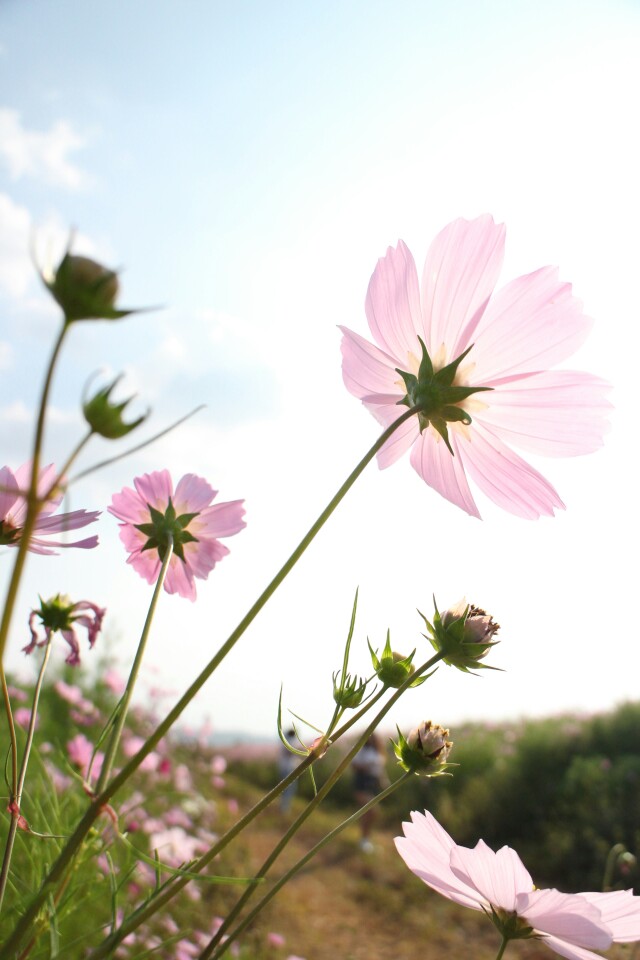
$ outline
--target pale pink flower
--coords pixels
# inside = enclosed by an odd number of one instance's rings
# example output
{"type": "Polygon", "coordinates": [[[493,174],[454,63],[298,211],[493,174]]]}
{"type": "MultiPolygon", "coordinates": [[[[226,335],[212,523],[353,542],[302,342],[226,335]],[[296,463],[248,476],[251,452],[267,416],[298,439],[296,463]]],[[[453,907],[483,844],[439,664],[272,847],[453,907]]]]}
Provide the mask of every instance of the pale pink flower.
{"type": "Polygon", "coordinates": [[[269,932],[266,937],[268,945],[276,948],[280,948],[284,946],[286,941],[284,936],[279,933],[275,932],[269,932]]]}
{"type": "Polygon", "coordinates": [[[537,937],[558,954],[571,960],[602,960],[589,949],[605,950],[614,942],[632,942],[640,939],[640,899],[630,892],[564,894],[554,889],[536,889],[530,875],[515,851],[506,846],[494,853],[481,839],[474,849],[458,846],[429,812],[411,814],[412,822],[403,824],[404,837],[396,838],[396,847],[409,868],[430,887],[454,902],[489,914],[504,937],[512,939],[519,934],[537,937]]]}
{"type": "Polygon", "coordinates": [[[92,743],[82,734],[78,734],[67,743],[67,755],[71,764],[78,767],[83,777],[87,778],[89,771],[90,764],[92,776],[98,776],[101,770],[104,757],[103,752],[97,751],[91,764],[91,759],[93,755],[94,747],[92,743]]]}
{"type": "MultiPolygon", "coordinates": [[[[13,715],[15,723],[19,726],[26,729],[29,725],[31,720],[31,709],[27,707],[19,707],[14,711],[13,715]]],[[[36,718],[36,727],[38,722],[36,718]]]]}
{"type": "Polygon", "coordinates": [[[179,481],[174,491],[171,476],[167,470],[153,472],[134,479],[134,489],[125,488],[113,497],[109,512],[120,520],[120,537],[130,555],[128,561],[148,583],[156,583],[171,534],[173,541],[173,551],[164,585],[165,591],[196,600],[195,578],[206,579],[213,568],[230,551],[218,539],[236,534],[245,527],[243,500],[210,505],[217,493],[205,480],[193,474],[187,474],[179,481]]]}
{"type": "MultiPolygon", "coordinates": [[[[99,543],[96,535],[74,542],[66,542],[41,539],[52,534],[81,528],[96,520],[100,511],[77,510],[52,516],[63,500],[63,492],[55,492],[40,509],[27,550],[40,555],[56,555],[52,547],[68,547],[93,548],[99,543]]],[[[29,489],[31,478],[31,462],[26,462],[14,472],[7,466],[0,468],[0,545],[16,547],[19,543],[27,512],[26,495],[29,489]]],[[[57,476],[54,465],[48,465],[38,472],[37,497],[43,497],[55,483],[57,476]]]]}
{"type": "Polygon", "coordinates": [[[182,827],[173,826],[151,834],[149,840],[151,850],[157,850],[161,859],[170,864],[176,866],[182,863],[193,860],[204,848],[203,842],[200,838],[189,835],[182,827]]]}
{"type": "Polygon", "coordinates": [[[343,377],[346,386],[386,428],[414,403],[419,392],[424,411],[403,422],[377,455],[380,468],[389,466],[411,447],[411,463],[422,478],[440,494],[473,516],[480,516],[468,484],[467,475],[501,508],[531,520],[565,506],[549,482],[511,449],[511,443],[533,453],[556,457],[586,454],[600,448],[607,423],[606,383],[584,372],[548,369],[572,354],[587,336],[590,324],[568,283],[560,282],[556,268],[546,267],[512,281],[494,293],[503,258],[505,230],[487,214],[470,222],[460,218],[447,226],[434,240],[427,255],[420,288],[414,259],[402,240],[379,261],[370,282],[364,306],[375,345],[343,327],[343,377]],[[420,372],[424,349],[429,354],[419,378],[425,389],[416,392],[411,385],[420,372]],[[451,380],[438,382],[438,373],[452,363],[451,380]],[[467,351],[458,368],[453,364],[467,351]]]}

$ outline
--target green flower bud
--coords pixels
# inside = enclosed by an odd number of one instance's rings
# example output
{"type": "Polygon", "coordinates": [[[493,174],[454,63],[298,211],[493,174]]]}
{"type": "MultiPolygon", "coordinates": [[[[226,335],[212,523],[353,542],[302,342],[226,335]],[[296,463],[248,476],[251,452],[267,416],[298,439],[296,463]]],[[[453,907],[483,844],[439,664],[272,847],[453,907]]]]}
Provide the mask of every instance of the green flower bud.
{"type": "Polygon", "coordinates": [[[393,744],[395,753],[400,766],[405,770],[421,776],[436,776],[444,774],[451,765],[446,762],[453,744],[448,739],[449,731],[441,726],[430,721],[426,721],[410,732],[408,738],[404,737],[398,728],[398,742],[393,744]]]}
{"type": "Polygon", "coordinates": [[[444,662],[464,672],[470,672],[469,667],[480,669],[499,669],[479,663],[488,653],[490,648],[498,642],[493,640],[494,635],[499,631],[499,626],[485,611],[462,600],[455,606],[440,614],[434,601],[435,612],[432,625],[418,610],[427,627],[428,635],[425,635],[436,651],[443,654],[444,662]]]}
{"type": "Polygon", "coordinates": [[[118,439],[126,435],[142,423],[148,417],[148,412],[130,423],[125,423],[122,416],[125,409],[133,397],[119,403],[110,401],[110,394],[122,377],[117,377],[110,385],[100,390],[90,399],[83,403],[83,411],[85,419],[93,432],[107,439],[118,439]]]}
{"type": "MultiPolygon", "coordinates": [[[[373,650],[369,641],[368,641],[373,667],[378,677],[385,687],[399,688],[415,671],[412,662],[415,650],[409,656],[405,657],[398,653],[393,651],[390,644],[390,631],[387,631],[386,643],[381,658],[377,657],[377,651],[373,650]]],[[[418,677],[408,685],[414,687],[420,685],[427,677],[418,677]]]]}
{"type": "Polygon", "coordinates": [[[47,276],[41,274],[43,282],[62,309],[67,323],[79,320],[96,319],[118,319],[135,311],[116,309],[114,305],[118,293],[119,285],[116,272],[87,257],[71,254],[67,251],[54,274],[47,276]]]}
{"type": "Polygon", "coordinates": [[[342,683],[338,682],[337,678],[342,675],[340,670],[333,674],[333,695],[335,703],[344,709],[351,709],[357,707],[361,704],[367,685],[367,681],[356,676],[352,678],[350,674],[347,674],[342,683]]]}

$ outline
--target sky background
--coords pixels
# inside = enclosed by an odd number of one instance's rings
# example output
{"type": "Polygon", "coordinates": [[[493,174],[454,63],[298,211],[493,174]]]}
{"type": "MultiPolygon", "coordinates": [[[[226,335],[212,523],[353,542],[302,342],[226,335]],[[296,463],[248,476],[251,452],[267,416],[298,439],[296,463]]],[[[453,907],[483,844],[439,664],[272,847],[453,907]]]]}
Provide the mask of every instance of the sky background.
{"type": "MultiPolygon", "coordinates": [[[[139,441],[203,402],[207,408],[170,437],[70,488],[69,508],[105,509],[114,493],[142,472],[168,467],[176,480],[189,471],[207,477],[223,500],[246,498],[247,529],[226,543],[232,552],[198,588],[198,602],[162,595],[141,691],[160,686],[172,703],[218,648],[377,435],[376,422],[341,384],[338,323],[368,336],[363,302],[371,271],[388,246],[404,238],[421,268],[430,241],[449,220],[488,212],[508,226],[503,282],[547,264],[556,264],[595,322],[589,341],[565,366],[598,374],[613,383],[612,429],[601,452],[573,460],[528,459],[557,487],[568,511],[533,523],[505,514],[477,494],[483,521],[474,520],[427,488],[405,459],[387,470],[368,469],[294,571],[207,685],[186,719],[262,736],[274,732],[280,683],[285,705],[321,727],[332,713],[331,674],[340,667],[355,588],[361,588],[351,669],[369,674],[366,638],[380,648],[389,627],[394,648],[428,658],[416,607],[430,615],[434,593],[442,609],[464,597],[490,611],[503,627],[490,662],[506,671],[468,677],[446,667],[398,704],[389,720],[407,727],[427,718],[454,727],[458,722],[607,709],[637,695],[640,660],[634,597],[637,593],[638,168],[637,105],[640,86],[640,3],[607,2],[379,2],[375,0],[232,2],[142,0],[117,6],[90,1],[0,0],[0,460],[15,468],[29,457],[34,410],[58,316],[35,274],[28,251],[32,234],[41,260],[60,258],[71,226],[78,230],[75,248],[121,270],[121,306],[162,306],[118,323],[78,323],[67,340],[55,384],[46,439],[46,461],[61,461],[82,432],[79,401],[89,375],[125,373],[120,395],[139,394],[131,412],[153,409],[139,441]]],[[[98,524],[99,550],[30,558],[8,657],[9,667],[22,667],[28,609],[59,590],[108,607],[103,646],[128,670],[152,591],[126,563],[114,518],[104,512],[98,524]]],[[[98,439],[81,458],[83,468],[119,450],[98,439]]],[[[12,554],[0,553],[0,579],[6,583],[12,554]]],[[[83,671],[95,655],[83,652],[83,671]]]]}

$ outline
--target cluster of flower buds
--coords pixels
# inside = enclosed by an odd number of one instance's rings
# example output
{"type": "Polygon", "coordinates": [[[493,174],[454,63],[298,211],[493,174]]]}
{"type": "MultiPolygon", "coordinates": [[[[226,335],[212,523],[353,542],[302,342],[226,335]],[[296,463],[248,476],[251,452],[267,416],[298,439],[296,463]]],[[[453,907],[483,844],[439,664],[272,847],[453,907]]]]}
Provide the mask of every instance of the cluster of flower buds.
{"type": "Polygon", "coordinates": [[[493,638],[500,628],[485,611],[462,600],[455,606],[440,614],[434,600],[435,611],[432,624],[419,612],[426,625],[428,631],[425,635],[437,652],[441,654],[444,662],[464,672],[470,672],[469,668],[486,669],[498,669],[479,662],[497,642],[493,638]]]}
{"type": "Polygon", "coordinates": [[[421,776],[437,776],[445,774],[452,765],[447,762],[453,743],[448,739],[449,731],[438,724],[434,724],[430,721],[425,721],[411,731],[406,739],[398,728],[398,741],[393,743],[394,751],[400,766],[405,770],[421,776]]]}
{"type": "MultiPolygon", "coordinates": [[[[373,650],[369,641],[368,643],[374,669],[377,676],[385,687],[399,688],[416,671],[412,663],[415,650],[408,656],[404,657],[400,654],[392,650],[390,642],[390,631],[387,631],[386,643],[380,659],[377,655],[377,651],[373,650]]],[[[426,675],[421,677],[417,677],[408,685],[412,687],[418,686],[427,679],[426,675]]]]}

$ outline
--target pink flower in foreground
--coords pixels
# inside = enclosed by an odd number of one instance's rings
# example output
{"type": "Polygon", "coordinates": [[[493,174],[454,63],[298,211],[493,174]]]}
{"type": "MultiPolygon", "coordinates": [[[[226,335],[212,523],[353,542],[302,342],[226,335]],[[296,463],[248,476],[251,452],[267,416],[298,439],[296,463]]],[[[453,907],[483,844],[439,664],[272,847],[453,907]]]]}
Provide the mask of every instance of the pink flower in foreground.
{"type": "Polygon", "coordinates": [[[426,811],[424,815],[412,812],[412,823],[403,823],[404,837],[395,839],[396,847],[409,868],[430,887],[454,902],[489,914],[505,940],[536,937],[561,956],[575,960],[602,960],[588,948],[605,950],[614,942],[631,942],[640,939],[640,899],[630,892],[564,894],[554,889],[536,889],[529,874],[515,851],[505,846],[495,853],[481,839],[474,849],[457,846],[431,814],[426,811]]]}
{"type": "Polygon", "coordinates": [[[402,241],[379,260],[368,287],[365,309],[375,345],[344,327],[342,346],[344,383],[386,428],[409,408],[420,405],[420,413],[403,422],[377,455],[380,468],[389,466],[411,447],[411,463],[422,478],[440,494],[473,516],[480,516],[468,484],[467,475],[499,506],[521,517],[534,519],[565,506],[549,482],[510,448],[511,443],[538,455],[569,456],[589,453],[601,446],[609,403],[603,398],[608,386],[600,379],[582,372],[548,369],[571,355],[587,336],[590,325],[568,283],[560,282],[556,268],[546,267],[512,281],[494,293],[503,258],[505,229],[486,214],[471,222],[460,218],[447,226],[434,240],[427,255],[420,288],[412,254],[402,241]]]}
{"type": "MultiPolygon", "coordinates": [[[[75,627],[80,626],[86,629],[89,648],[93,647],[102,627],[102,623],[106,610],[89,601],[72,602],[67,595],[57,594],[48,601],[41,600],[40,608],[32,610],[29,619],[29,628],[32,640],[23,649],[24,654],[31,654],[37,647],[46,646],[54,633],[59,632],[71,648],[65,662],[72,666],[80,665],[80,647],[75,627]],[[38,619],[44,631],[44,637],[39,634],[36,624],[38,619]]],[[[91,709],[92,705],[86,699],[83,704],[91,709]]]]}
{"type": "MultiPolygon", "coordinates": [[[[97,545],[99,539],[96,535],[74,542],[43,540],[42,537],[83,527],[96,520],[101,512],[79,510],[52,516],[62,501],[64,495],[57,491],[42,507],[34,526],[28,549],[32,552],[43,555],[55,555],[56,551],[50,547],[69,547],[92,548],[97,545]]],[[[0,545],[9,546],[18,546],[27,513],[26,493],[28,492],[31,479],[31,463],[27,462],[14,472],[7,466],[0,468],[0,545]]],[[[37,497],[43,497],[57,479],[55,466],[49,465],[38,472],[37,497]]]]}
{"type": "Polygon", "coordinates": [[[196,600],[195,578],[206,579],[216,563],[230,552],[217,538],[234,535],[245,527],[243,501],[238,500],[210,505],[217,493],[205,480],[193,474],[187,474],[178,483],[174,493],[171,476],[167,470],[153,472],[134,479],[135,490],[126,487],[113,497],[109,512],[120,520],[120,538],[130,554],[128,561],[148,583],[156,582],[171,536],[173,540],[173,551],[164,585],[165,591],[196,600]]]}

